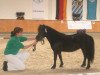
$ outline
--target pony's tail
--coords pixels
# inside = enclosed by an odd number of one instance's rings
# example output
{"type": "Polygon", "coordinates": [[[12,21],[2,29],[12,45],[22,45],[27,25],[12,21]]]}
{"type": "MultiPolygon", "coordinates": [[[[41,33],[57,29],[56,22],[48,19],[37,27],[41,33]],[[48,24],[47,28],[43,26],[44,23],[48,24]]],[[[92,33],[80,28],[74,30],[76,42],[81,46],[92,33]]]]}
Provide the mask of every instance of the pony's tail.
{"type": "Polygon", "coordinates": [[[88,40],[89,44],[89,50],[87,52],[87,57],[91,62],[92,64],[94,60],[95,49],[94,46],[94,41],[92,37],[88,40]]]}
{"type": "Polygon", "coordinates": [[[86,34],[86,29],[79,29],[81,30],[77,30],[77,34],[84,35],[82,34],[86,34]]]}

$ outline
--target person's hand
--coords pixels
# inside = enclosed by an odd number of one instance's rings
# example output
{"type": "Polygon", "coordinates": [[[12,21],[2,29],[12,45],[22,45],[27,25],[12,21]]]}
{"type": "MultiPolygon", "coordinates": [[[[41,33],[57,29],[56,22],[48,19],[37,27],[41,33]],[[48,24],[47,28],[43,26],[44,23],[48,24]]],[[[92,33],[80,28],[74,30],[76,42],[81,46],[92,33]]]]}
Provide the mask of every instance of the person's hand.
{"type": "Polygon", "coordinates": [[[37,50],[36,49],[37,40],[36,39],[33,43],[33,51],[37,50]]]}

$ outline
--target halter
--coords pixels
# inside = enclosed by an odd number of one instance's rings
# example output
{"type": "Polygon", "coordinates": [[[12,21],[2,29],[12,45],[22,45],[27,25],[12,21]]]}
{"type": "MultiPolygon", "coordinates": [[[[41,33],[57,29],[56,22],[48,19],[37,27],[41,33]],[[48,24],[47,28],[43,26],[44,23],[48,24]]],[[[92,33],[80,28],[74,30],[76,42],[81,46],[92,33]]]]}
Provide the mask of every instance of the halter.
{"type": "MultiPolygon", "coordinates": [[[[44,37],[41,41],[42,46],[44,43],[45,45],[44,37]]],[[[36,49],[36,45],[33,45],[33,51],[37,50],[36,49]]],[[[47,29],[45,27],[45,33],[47,33],[47,29]]]]}

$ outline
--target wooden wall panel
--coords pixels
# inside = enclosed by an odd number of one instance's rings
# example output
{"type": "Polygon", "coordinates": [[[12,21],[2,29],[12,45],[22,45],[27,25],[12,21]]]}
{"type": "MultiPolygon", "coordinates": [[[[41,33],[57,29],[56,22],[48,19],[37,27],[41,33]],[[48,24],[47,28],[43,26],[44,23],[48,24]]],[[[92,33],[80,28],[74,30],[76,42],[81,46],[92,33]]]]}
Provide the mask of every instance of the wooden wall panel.
{"type": "MultiPolygon", "coordinates": [[[[24,30],[24,32],[32,32],[36,33],[37,31],[38,26],[41,24],[45,24],[50,26],[51,27],[56,29],[57,30],[61,32],[74,32],[77,30],[69,30],[67,26],[67,22],[65,20],[64,23],[61,23],[61,21],[51,21],[45,20],[47,21],[41,21],[43,20],[39,21],[27,20],[0,20],[0,33],[5,32],[10,32],[15,28],[13,27],[17,27],[18,26],[23,28],[24,30]]],[[[100,32],[100,22],[95,22],[95,24],[93,24],[93,29],[92,30],[88,30],[88,32],[100,32]]]]}

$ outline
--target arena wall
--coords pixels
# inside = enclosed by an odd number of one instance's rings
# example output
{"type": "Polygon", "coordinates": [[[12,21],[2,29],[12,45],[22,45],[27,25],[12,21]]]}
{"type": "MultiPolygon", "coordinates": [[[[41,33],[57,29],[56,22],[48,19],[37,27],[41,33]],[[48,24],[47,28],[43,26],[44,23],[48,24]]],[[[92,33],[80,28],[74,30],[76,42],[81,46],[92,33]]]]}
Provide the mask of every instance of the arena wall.
{"type": "MultiPolygon", "coordinates": [[[[68,26],[67,21],[64,21],[63,23],[60,21],[54,20],[56,21],[46,20],[41,21],[43,20],[34,21],[36,20],[0,20],[0,33],[8,33],[12,30],[13,30],[14,27],[18,27],[18,26],[23,28],[24,30],[24,32],[28,33],[32,32],[33,33],[37,33],[37,29],[40,24],[45,24],[61,32],[74,32],[77,30],[72,30],[68,29],[68,26]]],[[[92,30],[88,30],[88,32],[100,32],[100,21],[98,21],[96,22],[92,25],[93,30],[92,28],[92,30]]]]}

